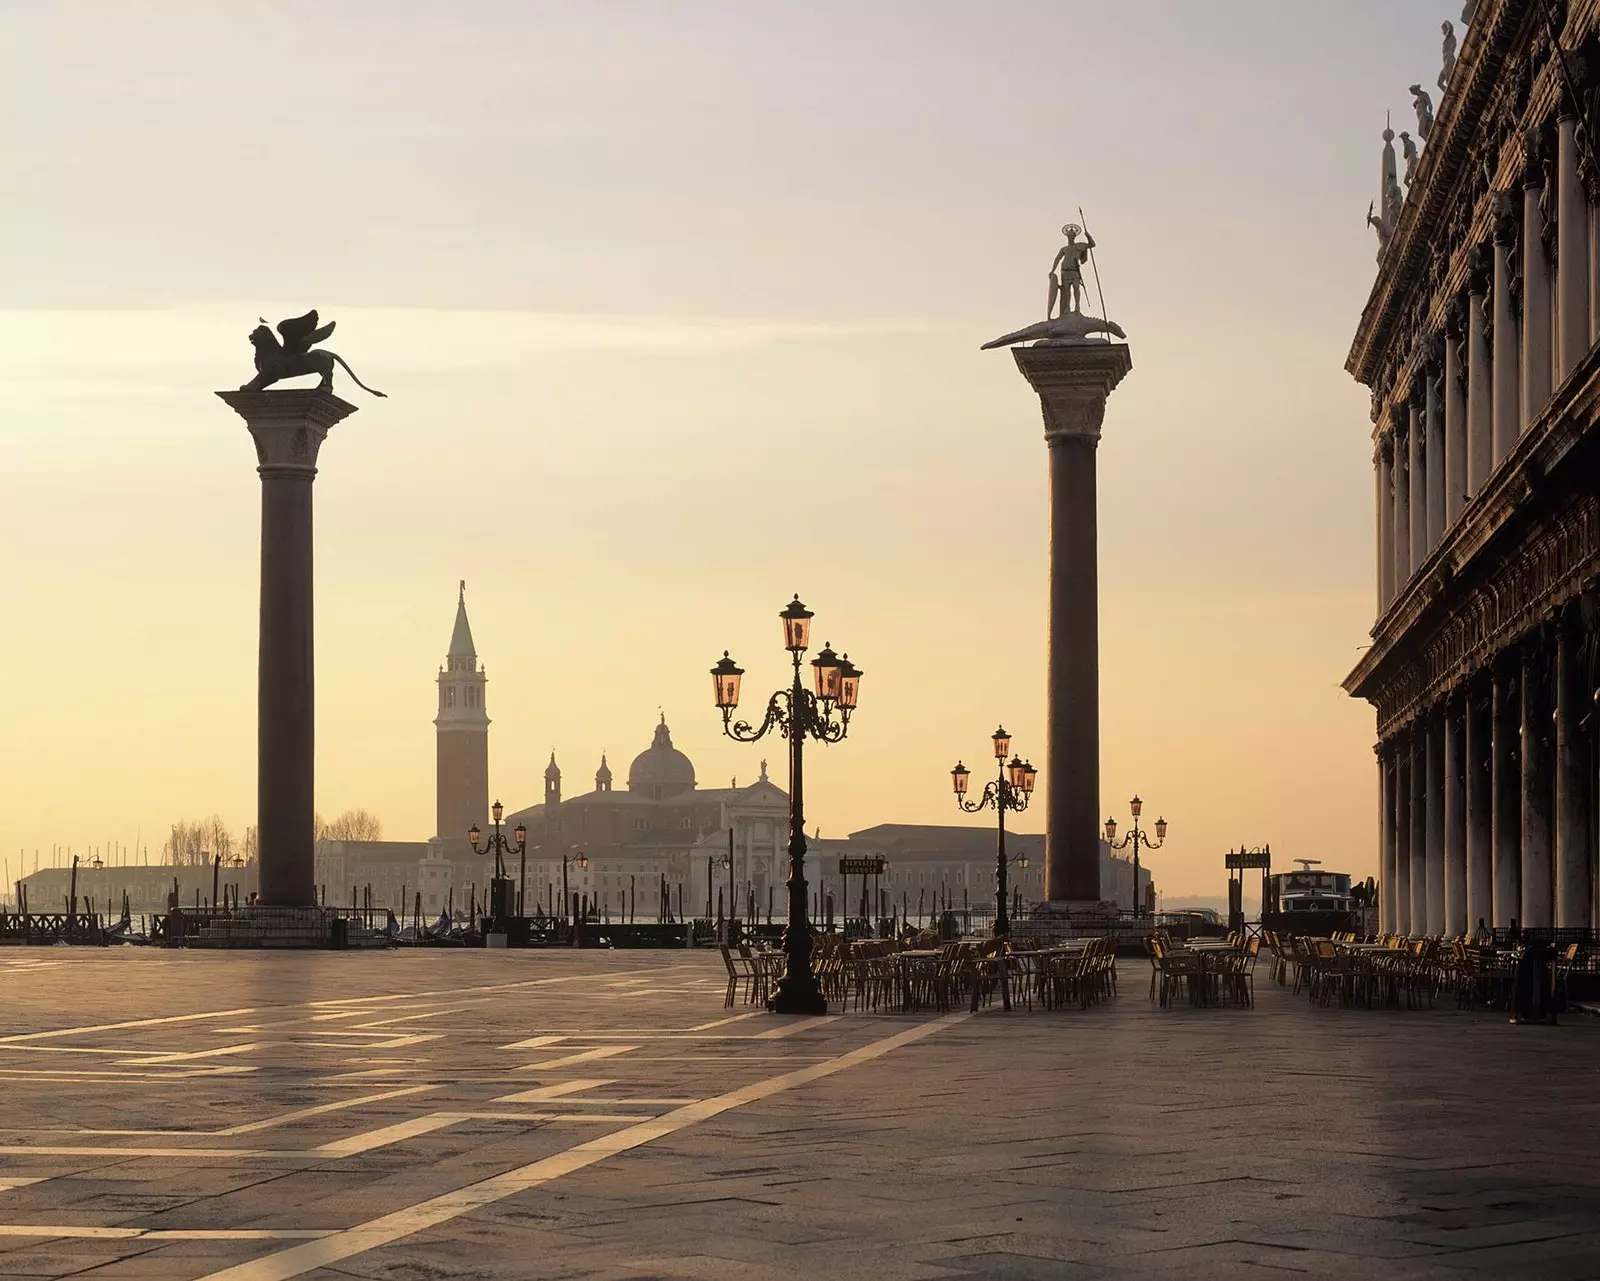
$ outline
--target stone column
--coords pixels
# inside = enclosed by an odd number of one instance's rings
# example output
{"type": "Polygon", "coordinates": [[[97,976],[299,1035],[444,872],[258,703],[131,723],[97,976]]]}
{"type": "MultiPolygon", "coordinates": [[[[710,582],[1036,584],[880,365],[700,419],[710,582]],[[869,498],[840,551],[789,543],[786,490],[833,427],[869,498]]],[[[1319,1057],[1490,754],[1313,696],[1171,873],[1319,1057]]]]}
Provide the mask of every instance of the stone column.
{"type": "Polygon", "coordinates": [[[1407,413],[1402,405],[1392,410],[1394,427],[1390,444],[1394,467],[1393,507],[1394,521],[1391,542],[1394,554],[1394,597],[1404,592],[1411,576],[1411,448],[1407,413]]]}
{"type": "Polygon", "coordinates": [[[1127,344],[1084,340],[1012,348],[1017,366],[1041,399],[1050,464],[1050,607],[1046,800],[1046,882],[1050,901],[1084,903],[1100,900],[1099,872],[1101,821],[1098,792],[1099,770],[1096,452],[1107,398],[1132,367],[1127,344]]]}
{"type": "MultiPolygon", "coordinates": [[[[1589,330],[1591,343],[1600,340],[1600,208],[1594,201],[1593,176],[1584,176],[1586,194],[1588,201],[1586,215],[1589,234],[1588,260],[1589,266],[1589,330]]],[[[1587,170],[1587,166],[1580,166],[1580,176],[1587,170]]]]}
{"type": "Polygon", "coordinates": [[[1395,811],[1395,790],[1393,772],[1393,750],[1389,742],[1381,742],[1376,749],[1380,778],[1380,863],[1379,872],[1380,884],[1379,905],[1380,929],[1384,934],[1395,930],[1396,854],[1395,811]]]}
{"type": "Polygon", "coordinates": [[[1469,295],[1466,320],[1467,404],[1466,493],[1474,496],[1482,487],[1491,469],[1493,456],[1493,403],[1490,348],[1485,313],[1487,299],[1481,287],[1476,287],[1469,295]]]}
{"type": "Polygon", "coordinates": [[[1463,708],[1465,735],[1466,912],[1469,928],[1475,929],[1480,919],[1487,923],[1494,921],[1492,835],[1491,718],[1482,704],[1481,694],[1469,688],[1463,708]]]}
{"type": "Polygon", "coordinates": [[[1464,698],[1459,705],[1454,701],[1447,702],[1444,712],[1443,809],[1444,833],[1443,934],[1458,935],[1468,931],[1467,904],[1466,834],[1464,724],[1467,708],[1464,698]]]}
{"type": "Polygon", "coordinates": [[[1563,382],[1589,350],[1589,231],[1587,198],[1579,177],[1579,153],[1575,137],[1576,123],[1569,98],[1563,93],[1559,121],[1558,163],[1557,288],[1558,324],[1557,362],[1558,380],[1563,382]]]}
{"type": "Polygon", "coordinates": [[[1439,707],[1426,715],[1426,875],[1427,933],[1436,935],[1442,933],[1444,920],[1445,842],[1445,752],[1444,743],[1446,719],[1444,708],[1439,707]]]}
{"type": "Polygon", "coordinates": [[[1523,290],[1522,295],[1522,377],[1519,430],[1525,430],[1544,408],[1550,399],[1552,358],[1551,317],[1552,300],[1549,262],[1543,244],[1543,220],[1540,208],[1544,179],[1536,130],[1529,130],[1524,141],[1525,164],[1523,186],[1522,253],[1523,290]]]}
{"type": "Polygon", "coordinates": [[[1404,732],[1399,738],[1391,740],[1391,754],[1394,800],[1392,813],[1395,835],[1395,859],[1393,895],[1393,929],[1400,934],[1409,934],[1411,929],[1411,798],[1412,758],[1409,734],[1404,732]]]}
{"type": "Polygon", "coordinates": [[[261,582],[258,690],[258,797],[259,891],[263,905],[309,907],[317,903],[314,869],[314,684],[312,491],[319,448],[329,429],[357,408],[330,393],[315,390],[223,391],[217,394],[244,419],[256,445],[262,488],[261,582]]]}
{"type": "Polygon", "coordinates": [[[1586,695],[1581,649],[1582,635],[1576,618],[1568,617],[1560,628],[1556,681],[1556,797],[1555,924],[1560,927],[1586,927],[1590,925],[1592,894],[1590,867],[1592,798],[1588,742],[1582,719],[1594,703],[1586,695]]]}
{"type": "Polygon", "coordinates": [[[1545,704],[1548,654],[1536,638],[1523,647],[1521,677],[1522,833],[1521,866],[1521,923],[1528,927],[1547,927],[1553,924],[1551,821],[1552,784],[1549,766],[1550,744],[1547,737],[1550,721],[1545,704]]]}
{"type": "Polygon", "coordinates": [[[1519,339],[1517,322],[1511,298],[1511,276],[1510,255],[1519,229],[1509,193],[1501,193],[1496,199],[1495,238],[1493,267],[1492,446],[1492,467],[1508,454],[1520,431],[1519,386],[1519,339]]]}
{"type": "Polygon", "coordinates": [[[1427,476],[1431,461],[1427,458],[1422,404],[1417,400],[1411,400],[1408,407],[1409,427],[1408,435],[1410,490],[1410,569],[1414,574],[1422,565],[1428,554],[1427,523],[1427,476]]]}
{"type": "Polygon", "coordinates": [[[1424,371],[1426,451],[1426,547],[1429,552],[1441,541],[1446,524],[1446,482],[1447,460],[1438,365],[1431,357],[1424,371]]]}
{"type": "Polygon", "coordinates": [[[1377,584],[1378,598],[1377,615],[1381,617],[1394,597],[1395,587],[1395,559],[1393,543],[1394,512],[1392,440],[1385,434],[1378,439],[1374,457],[1377,495],[1377,584]]]}
{"type": "Polygon", "coordinates": [[[1467,454],[1466,371],[1462,364],[1465,348],[1462,310],[1458,299],[1452,301],[1444,341],[1443,386],[1444,428],[1443,468],[1444,510],[1442,529],[1452,528],[1463,509],[1467,492],[1467,454]]]}
{"type": "Polygon", "coordinates": [[[1410,912],[1411,932],[1418,935],[1425,934],[1428,928],[1428,830],[1429,808],[1428,775],[1428,733],[1426,720],[1422,719],[1415,725],[1411,746],[1410,849],[1411,858],[1410,885],[1411,908],[1410,912]]]}
{"type": "Polygon", "coordinates": [[[1521,805],[1521,785],[1518,744],[1520,733],[1517,683],[1508,663],[1495,671],[1491,693],[1492,771],[1492,827],[1493,927],[1508,927],[1514,919],[1520,919],[1521,805]]]}

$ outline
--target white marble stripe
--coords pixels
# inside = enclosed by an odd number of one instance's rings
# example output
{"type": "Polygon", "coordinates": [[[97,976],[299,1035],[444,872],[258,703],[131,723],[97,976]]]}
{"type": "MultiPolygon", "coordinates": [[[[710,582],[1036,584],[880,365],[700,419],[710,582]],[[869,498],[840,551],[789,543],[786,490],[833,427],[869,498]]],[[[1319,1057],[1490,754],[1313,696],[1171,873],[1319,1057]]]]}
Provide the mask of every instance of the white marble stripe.
{"type": "Polygon", "coordinates": [[[729,1111],[867,1062],[973,1016],[963,1011],[920,1024],[836,1057],[698,1102],[579,1144],[566,1151],[406,1207],[316,1241],[308,1242],[206,1275],[199,1281],[285,1281],[435,1226],[729,1111]]]}

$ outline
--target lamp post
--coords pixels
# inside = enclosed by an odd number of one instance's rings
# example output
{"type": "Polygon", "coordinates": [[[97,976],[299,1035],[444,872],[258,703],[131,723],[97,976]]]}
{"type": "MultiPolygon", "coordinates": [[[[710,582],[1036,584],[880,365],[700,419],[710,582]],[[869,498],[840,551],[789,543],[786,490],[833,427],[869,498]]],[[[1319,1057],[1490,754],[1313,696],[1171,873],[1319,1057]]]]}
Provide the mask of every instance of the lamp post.
{"type": "Polygon", "coordinates": [[[1007,811],[1021,812],[1027,808],[1037,777],[1037,771],[1027,762],[1014,755],[1008,764],[1006,758],[1010,750],[1010,736],[1002,726],[991,736],[998,768],[997,778],[986,785],[982,794],[973,802],[966,799],[970,773],[961,762],[951,771],[956,803],[964,812],[975,813],[991,807],[997,812],[996,881],[994,937],[1003,939],[1009,932],[1007,880],[1008,868],[1012,863],[1025,868],[1028,864],[1026,855],[1008,861],[1005,844],[1005,815],[1007,811]]]}
{"type": "Polygon", "coordinates": [[[788,740],[790,759],[788,914],[783,940],[785,971],[768,1003],[769,1010],[780,1013],[825,1015],[827,1004],[811,965],[812,943],[804,865],[806,847],[803,796],[803,746],[807,737],[834,744],[846,737],[850,717],[857,705],[862,672],[826,644],[812,663],[815,690],[807,690],[802,680],[801,656],[808,648],[812,614],[796,596],[779,616],[782,623],[785,649],[792,655],[792,685],[771,695],[759,727],[731,719],[738,704],[742,671],[726,653],[711,670],[716,707],[721,711],[725,734],[739,742],[754,742],[775,729],[788,740]]]}
{"type": "Polygon", "coordinates": [[[1120,842],[1116,838],[1117,824],[1113,816],[1105,820],[1105,839],[1110,849],[1117,850],[1126,848],[1131,844],[1133,851],[1133,883],[1134,913],[1136,920],[1142,915],[1143,907],[1139,881],[1139,852],[1141,845],[1148,849],[1156,849],[1163,846],[1168,824],[1164,818],[1157,818],[1155,825],[1156,838],[1152,841],[1139,824],[1142,810],[1142,801],[1136,794],[1129,803],[1134,826],[1120,842]]]}
{"type": "Polygon", "coordinates": [[[514,830],[515,846],[500,832],[504,807],[497,799],[491,807],[494,831],[483,848],[479,848],[481,832],[476,823],[472,825],[468,833],[472,851],[481,856],[493,853],[495,861],[490,896],[491,927],[496,927],[496,932],[504,932],[506,920],[512,915],[508,903],[511,881],[505,870],[504,854],[526,855],[526,827],[519,823],[514,830]]]}

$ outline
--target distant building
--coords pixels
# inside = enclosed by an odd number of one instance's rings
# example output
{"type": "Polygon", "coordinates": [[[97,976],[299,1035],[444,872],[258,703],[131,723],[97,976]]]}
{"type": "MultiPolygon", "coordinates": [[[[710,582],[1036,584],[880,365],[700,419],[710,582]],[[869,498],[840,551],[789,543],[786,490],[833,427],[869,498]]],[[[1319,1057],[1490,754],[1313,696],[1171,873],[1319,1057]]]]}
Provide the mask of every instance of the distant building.
{"type": "MultiPolygon", "coordinates": [[[[880,884],[885,911],[930,914],[940,902],[959,908],[992,904],[996,886],[996,832],[994,827],[886,823],[851,833],[848,838],[808,841],[808,882],[836,895],[841,889],[838,860],[881,853],[888,866],[880,884]]],[[[1025,904],[1044,899],[1044,835],[1007,833],[1007,859],[1027,856],[1029,866],[1008,868],[1007,886],[1014,896],[1019,889],[1025,904]]],[[[1104,899],[1132,909],[1132,861],[1116,856],[1100,841],[1100,884],[1104,899]]],[[[1140,877],[1148,905],[1154,902],[1150,869],[1141,864],[1140,877]]],[[[852,877],[849,911],[855,916],[860,910],[861,892],[857,879],[852,877]]]]}
{"type": "MultiPolygon", "coordinates": [[[[158,864],[93,866],[83,861],[77,869],[76,884],[79,912],[88,910],[91,903],[95,913],[115,919],[120,913],[125,893],[131,914],[163,914],[168,908],[170,895],[176,893],[180,905],[210,904],[215,880],[221,896],[245,900],[258,887],[256,863],[226,864],[215,870],[210,864],[158,864]]],[[[71,866],[42,869],[21,878],[30,913],[65,912],[74,879],[71,866]]]]}

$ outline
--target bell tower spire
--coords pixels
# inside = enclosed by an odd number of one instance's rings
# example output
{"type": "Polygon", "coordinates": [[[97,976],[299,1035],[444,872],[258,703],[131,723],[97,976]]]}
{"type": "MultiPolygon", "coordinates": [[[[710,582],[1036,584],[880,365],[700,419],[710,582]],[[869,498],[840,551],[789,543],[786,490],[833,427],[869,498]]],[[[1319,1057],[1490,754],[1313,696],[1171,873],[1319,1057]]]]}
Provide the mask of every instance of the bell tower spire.
{"type": "Polygon", "coordinates": [[[437,833],[448,852],[463,852],[466,848],[468,827],[485,822],[488,810],[487,767],[487,744],[490,721],[486,713],[486,674],[479,665],[465,604],[465,580],[461,580],[458,604],[445,665],[439,669],[436,726],[437,779],[436,783],[437,833]]]}

